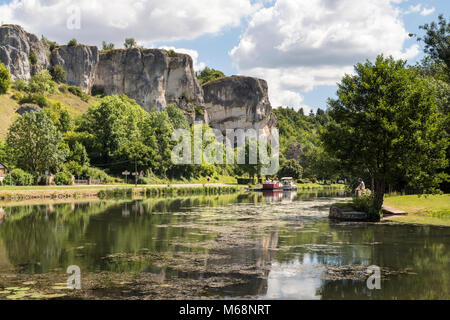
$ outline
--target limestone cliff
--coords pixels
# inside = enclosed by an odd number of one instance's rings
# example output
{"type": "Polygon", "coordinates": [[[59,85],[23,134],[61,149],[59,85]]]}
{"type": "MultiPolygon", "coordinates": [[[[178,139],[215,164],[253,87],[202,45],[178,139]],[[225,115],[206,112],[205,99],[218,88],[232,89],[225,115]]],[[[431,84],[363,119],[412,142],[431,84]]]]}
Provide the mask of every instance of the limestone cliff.
{"type": "Polygon", "coordinates": [[[205,107],[208,113],[209,120],[209,124],[213,127],[223,131],[227,129],[248,129],[252,128],[257,130],[262,129],[269,133],[277,124],[276,118],[273,114],[271,105],[268,96],[268,87],[265,80],[255,78],[239,76],[232,76],[223,78],[209,82],[203,86],[205,107]]]}
{"type": "Polygon", "coordinates": [[[60,65],[66,70],[67,74],[65,82],[69,84],[79,86],[85,93],[90,93],[93,86],[99,59],[99,55],[97,47],[94,46],[79,45],[75,46],[62,46],[52,51],[51,56],[51,66],[60,65]]]}
{"type": "Polygon", "coordinates": [[[122,49],[109,51],[101,54],[95,77],[95,86],[103,90],[106,95],[119,94],[125,94],[134,99],[146,110],[161,110],[171,103],[187,103],[198,105],[203,105],[203,93],[195,75],[192,58],[188,55],[175,53],[169,55],[168,51],[157,49],[145,49],[136,48],[126,50],[122,49]]]}
{"type": "Polygon", "coordinates": [[[269,101],[267,83],[260,79],[239,76],[227,77],[213,81],[202,86],[198,82],[193,66],[193,60],[189,55],[158,49],[144,49],[140,48],[111,50],[99,54],[97,47],[81,45],[56,47],[52,52],[35,36],[24,31],[22,27],[14,25],[2,25],[0,29],[0,59],[10,71],[13,79],[20,78],[26,80],[38,72],[60,64],[67,72],[66,83],[80,87],[83,91],[90,93],[93,87],[103,91],[105,95],[126,94],[148,111],[164,109],[168,104],[175,103],[188,115],[191,122],[202,120],[219,130],[234,129],[264,129],[269,132],[278,124],[269,101]]]}
{"type": "Polygon", "coordinates": [[[21,26],[15,25],[2,25],[0,28],[0,62],[4,63],[6,67],[10,70],[12,80],[19,78],[24,80],[28,80],[33,75],[49,67],[48,48],[34,35],[26,32],[21,26]]]}

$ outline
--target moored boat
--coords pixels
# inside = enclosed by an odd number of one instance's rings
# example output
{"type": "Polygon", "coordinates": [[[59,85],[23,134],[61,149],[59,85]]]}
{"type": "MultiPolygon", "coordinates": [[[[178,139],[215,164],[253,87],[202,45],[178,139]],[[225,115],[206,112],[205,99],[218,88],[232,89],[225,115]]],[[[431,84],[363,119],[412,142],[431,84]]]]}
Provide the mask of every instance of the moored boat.
{"type": "Polygon", "coordinates": [[[291,177],[285,177],[281,179],[281,181],[283,185],[283,190],[287,191],[296,190],[297,190],[297,187],[295,183],[294,184],[294,179],[291,177]]]}
{"type": "Polygon", "coordinates": [[[283,191],[284,189],[284,188],[283,184],[278,181],[274,180],[267,180],[269,181],[265,181],[263,185],[263,190],[266,191],[283,191]]]}

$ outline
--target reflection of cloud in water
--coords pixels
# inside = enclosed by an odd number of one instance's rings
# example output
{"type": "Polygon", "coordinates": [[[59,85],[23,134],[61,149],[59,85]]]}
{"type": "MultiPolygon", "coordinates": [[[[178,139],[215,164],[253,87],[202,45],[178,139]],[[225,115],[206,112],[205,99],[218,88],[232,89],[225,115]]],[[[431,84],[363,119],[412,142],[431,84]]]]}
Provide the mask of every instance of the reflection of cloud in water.
{"type": "MultiPolygon", "coordinates": [[[[269,274],[267,294],[261,298],[266,299],[284,299],[307,300],[317,300],[321,298],[321,296],[317,295],[317,291],[320,287],[321,283],[320,279],[311,277],[311,273],[303,273],[301,271],[305,263],[310,264],[309,258],[305,256],[304,262],[303,264],[297,261],[283,264],[275,263],[272,264],[272,268],[269,274]]],[[[323,272],[321,269],[316,272],[323,272]]]]}

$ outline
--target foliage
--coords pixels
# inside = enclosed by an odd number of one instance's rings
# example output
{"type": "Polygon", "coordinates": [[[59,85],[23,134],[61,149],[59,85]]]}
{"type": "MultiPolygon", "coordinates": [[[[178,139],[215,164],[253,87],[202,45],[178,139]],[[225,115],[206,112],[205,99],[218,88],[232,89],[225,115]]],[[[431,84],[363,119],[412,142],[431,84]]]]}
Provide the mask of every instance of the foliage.
{"type": "Polygon", "coordinates": [[[11,154],[11,158],[15,160],[15,165],[19,168],[29,172],[36,172],[41,173],[47,170],[56,170],[64,162],[67,155],[67,148],[63,143],[62,136],[45,112],[27,112],[22,116],[15,120],[9,129],[6,141],[11,154]]]}
{"type": "Polygon", "coordinates": [[[426,31],[426,35],[422,38],[418,38],[419,41],[422,41],[426,44],[424,49],[425,53],[435,61],[443,62],[446,66],[447,72],[450,72],[450,20],[448,23],[442,14],[438,16],[438,23],[434,22],[420,26],[420,29],[426,31]]]}
{"type": "Polygon", "coordinates": [[[3,181],[4,186],[5,185],[24,186],[29,186],[34,184],[35,180],[33,175],[24,171],[20,169],[14,169],[7,175],[3,181]]]}
{"type": "Polygon", "coordinates": [[[352,205],[353,209],[360,212],[364,212],[369,214],[369,216],[375,216],[378,214],[374,213],[374,205],[373,207],[374,200],[374,196],[372,195],[361,195],[363,196],[355,197],[353,198],[352,205]]]}
{"type": "Polygon", "coordinates": [[[49,71],[48,70],[44,70],[31,77],[31,78],[28,85],[30,93],[40,94],[46,96],[50,94],[56,93],[57,89],[57,87],[56,83],[52,81],[52,77],[49,71]]]}
{"type": "Polygon", "coordinates": [[[124,47],[127,49],[135,48],[138,47],[136,40],[133,38],[126,38],[124,43],[124,47]]]}
{"type": "Polygon", "coordinates": [[[401,175],[412,185],[425,189],[429,189],[437,185],[443,178],[442,174],[436,174],[436,171],[446,166],[445,151],[449,140],[445,138],[444,123],[437,110],[436,101],[436,92],[421,75],[416,68],[405,68],[405,61],[386,58],[380,55],[373,64],[369,61],[355,65],[355,75],[346,75],[338,86],[338,99],[329,99],[330,115],[334,121],[328,124],[322,136],[326,149],[340,159],[343,167],[358,175],[366,172],[374,179],[375,187],[374,209],[379,212],[383,203],[383,198],[387,184],[392,183],[395,176],[401,175]]]}
{"type": "Polygon", "coordinates": [[[9,71],[4,64],[0,62],[0,94],[5,94],[7,91],[9,87],[10,83],[10,73],[9,71]]]}
{"type": "Polygon", "coordinates": [[[108,43],[105,41],[102,42],[102,47],[104,51],[107,51],[114,50],[115,47],[113,43],[108,43]]]}
{"type": "Polygon", "coordinates": [[[14,81],[14,88],[19,91],[25,92],[29,91],[27,82],[22,79],[18,78],[14,81]]]}
{"type": "Polygon", "coordinates": [[[38,59],[37,55],[33,52],[32,51],[29,55],[29,61],[32,66],[33,66],[37,65],[38,59]]]}
{"type": "Polygon", "coordinates": [[[81,98],[83,101],[88,102],[90,98],[90,96],[82,91],[80,87],[76,86],[69,86],[68,89],[68,91],[77,96],[81,98]]]}
{"type": "Polygon", "coordinates": [[[207,83],[207,82],[225,77],[225,74],[222,72],[218,70],[213,69],[208,67],[204,67],[206,68],[197,73],[197,77],[200,83],[203,84],[207,83]]]}
{"type": "Polygon", "coordinates": [[[72,185],[72,177],[71,173],[62,171],[56,174],[54,178],[54,181],[56,185],[72,185]]]}
{"type": "Polygon", "coordinates": [[[43,44],[48,46],[51,53],[53,51],[59,47],[59,44],[57,42],[48,40],[47,38],[42,35],[42,36],[41,40],[43,44]]]}
{"type": "Polygon", "coordinates": [[[78,45],[78,43],[76,39],[75,38],[71,40],[70,40],[67,45],[70,47],[74,47],[78,45]]]}
{"type": "Polygon", "coordinates": [[[186,117],[183,111],[175,104],[170,104],[165,109],[168,115],[170,121],[174,129],[189,129],[190,127],[186,117]]]}
{"type": "Polygon", "coordinates": [[[47,96],[45,96],[41,94],[28,94],[28,95],[24,97],[19,100],[19,104],[25,104],[29,103],[38,105],[40,108],[44,108],[50,106],[50,103],[46,97],[47,96]]]}
{"type": "Polygon", "coordinates": [[[52,121],[56,127],[61,133],[65,133],[72,130],[74,126],[74,122],[66,107],[63,107],[60,102],[55,102],[57,103],[52,103],[48,106],[44,107],[42,111],[46,113],[47,115],[52,121]]]}
{"type": "Polygon", "coordinates": [[[54,81],[58,83],[62,83],[66,78],[67,74],[66,70],[60,65],[56,65],[52,67],[51,74],[54,81]]]}
{"type": "Polygon", "coordinates": [[[303,169],[296,159],[291,159],[290,160],[286,160],[281,166],[279,173],[278,172],[279,177],[291,177],[295,179],[301,179],[302,177],[303,169]]]}

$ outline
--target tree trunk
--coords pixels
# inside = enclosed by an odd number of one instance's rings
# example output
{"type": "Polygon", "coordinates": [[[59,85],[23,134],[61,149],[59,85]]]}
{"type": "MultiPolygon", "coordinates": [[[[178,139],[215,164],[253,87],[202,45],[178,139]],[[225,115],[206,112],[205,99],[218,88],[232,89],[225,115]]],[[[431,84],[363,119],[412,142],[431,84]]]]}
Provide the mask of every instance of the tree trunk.
{"type": "Polygon", "coordinates": [[[374,202],[374,207],[373,220],[379,221],[380,219],[380,213],[383,205],[385,190],[385,183],[384,179],[375,179],[375,183],[374,202]]]}

